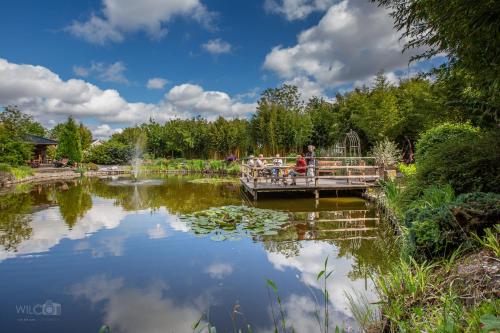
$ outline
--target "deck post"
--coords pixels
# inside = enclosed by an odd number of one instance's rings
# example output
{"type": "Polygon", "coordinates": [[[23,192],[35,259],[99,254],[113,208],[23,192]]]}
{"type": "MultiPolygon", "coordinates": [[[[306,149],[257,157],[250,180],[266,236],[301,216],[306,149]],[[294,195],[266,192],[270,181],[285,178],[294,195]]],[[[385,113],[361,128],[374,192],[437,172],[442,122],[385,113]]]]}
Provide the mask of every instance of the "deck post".
{"type": "Polygon", "coordinates": [[[315,189],[317,190],[314,191],[315,199],[319,199],[319,190],[315,189]]]}

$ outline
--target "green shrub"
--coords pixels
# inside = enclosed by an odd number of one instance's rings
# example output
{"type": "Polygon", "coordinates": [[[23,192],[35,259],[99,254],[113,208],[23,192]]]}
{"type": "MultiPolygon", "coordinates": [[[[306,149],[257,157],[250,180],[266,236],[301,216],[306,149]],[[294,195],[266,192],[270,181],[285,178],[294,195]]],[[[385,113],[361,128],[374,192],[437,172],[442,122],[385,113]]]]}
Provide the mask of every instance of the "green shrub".
{"type": "Polygon", "coordinates": [[[463,124],[459,123],[445,123],[438,126],[432,128],[423,133],[418,141],[416,145],[416,154],[415,156],[417,161],[425,157],[429,149],[441,143],[461,138],[474,136],[479,133],[479,129],[474,127],[467,123],[463,124]]]}
{"type": "Polygon", "coordinates": [[[398,163],[397,169],[406,177],[410,177],[415,175],[416,173],[416,165],[414,164],[412,164],[398,163]]]}
{"type": "Polygon", "coordinates": [[[11,168],[12,169],[10,165],[5,163],[0,163],[0,172],[11,172],[11,168]]]}
{"type": "Polygon", "coordinates": [[[34,173],[32,168],[25,166],[21,166],[19,167],[13,167],[11,170],[11,172],[17,180],[23,179],[29,176],[32,176],[34,173]]]}
{"type": "Polygon", "coordinates": [[[500,221],[500,194],[490,193],[469,193],[458,196],[454,201],[450,202],[451,198],[449,194],[444,196],[441,194],[440,199],[430,205],[418,205],[414,208],[407,211],[404,218],[404,223],[407,229],[405,236],[406,240],[406,253],[420,260],[425,260],[448,255],[460,245],[471,240],[474,234],[483,235],[485,229],[492,227],[500,221]]]}
{"type": "Polygon", "coordinates": [[[379,165],[383,165],[389,167],[395,166],[397,162],[401,159],[401,152],[395,143],[385,138],[384,140],[377,142],[373,148],[371,153],[375,158],[376,163],[379,165]]]}
{"type": "Polygon", "coordinates": [[[94,147],[90,149],[86,158],[86,161],[98,164],[110,165],[113,164],[127,164],[131,159],[133,155],[133,149],[129,146],[112,140],[99,145],[94,147]]]}
{"type": "Polygon", "coordinates": [[[446,204],[452,203],[455,199],[455,195],[452,187],[448,183],[444,186],[440,186],[434,185],[424,189],[418,199],[413,200],[409,205],[409,209],[418,207],[425,208],[425,207],[432,208],[436,208],[446,204]]]}
{"type": "Polygon", "coordinates": [[[481,234],[484,229],[488,227],[491,227],[500,222],[500,194],[476,192],[474,193],[469,193],[458,196],[451,206],[451,210],[460,226],[463,229],[467,232],[477,232],[481,234]]]}
{"type": "Polygon", "coordinates": [[[230,175],[239,175],[241,170],[240,171],[240,167],[239,163],[235,162],[232,162],[227,168],[227,173],[230,175]]]}
{"type": "Polygon", "coordinates": [[[417,160],[417,171],[416,175],[418,186],[422,188],[432,184],[439,184],[443,185],[449,183],[457,194],[471,192],[500,192],[500,133],[480,133],[474,132],[474,134],[466,135],[462,137],[454,137],[428,147],[424,156],[417,160]]]}
{"type": "Polygon", "coordinates": [[[217,172],[223,169],[224,167],[224,162],[219,160],[210,160],[209,163],[209,167],[211,171],[216,172],[217,172]]]}
{"type": "Polygon", "coordinates": [[[98,171],[99,169],[98,165],[94,164],[96,163],[89,162],[88,163],[84,163],[80,164],[80,168],[86,171],[88,170],[91,171],[98,171]]]}
{"type": "Polygon", "coordinates": [[[421,207],[413,208],[405,213],[404,223],[407,228],[405,252],[419,260],[424,260],[444,255],[450,252],[463,242],[465,235],[457,231],[458,225],[455,220],[453,215],[446,204],[436,208],[432,207],[421,207]]]}

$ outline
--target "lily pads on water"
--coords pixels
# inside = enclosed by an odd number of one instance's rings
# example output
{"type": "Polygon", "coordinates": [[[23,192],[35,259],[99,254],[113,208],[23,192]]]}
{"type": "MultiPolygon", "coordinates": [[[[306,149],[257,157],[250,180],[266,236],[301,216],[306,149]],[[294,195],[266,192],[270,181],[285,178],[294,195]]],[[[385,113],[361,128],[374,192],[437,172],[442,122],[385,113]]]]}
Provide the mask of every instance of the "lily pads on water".
{"type": "Polygon", "coordinates": [[[242,206],[223,206],[181,216],[181,219],[187,223],[193,233],[202,236],[209,236],[213,241],[233,240],[237,240],[244,236],[251,237],[276,235],[283,225],[289,220],[289,216],[286,212],[242,206]]]}
{"type": "Polygon", "coordinates": [[[239,179],[237,178],[212,178],[208,177],[210,178],[199,178],[188,181],[191,183],[200,184],[232,184],[239,183],[239,179]]]}

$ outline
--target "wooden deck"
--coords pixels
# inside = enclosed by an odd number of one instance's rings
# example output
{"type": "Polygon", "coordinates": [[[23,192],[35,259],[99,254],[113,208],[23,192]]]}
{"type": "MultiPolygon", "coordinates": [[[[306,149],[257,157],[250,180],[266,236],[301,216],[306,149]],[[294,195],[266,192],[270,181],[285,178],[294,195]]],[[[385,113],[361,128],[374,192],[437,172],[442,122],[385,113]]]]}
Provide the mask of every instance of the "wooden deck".
{"type": "Polygon", "coordinates": [[[364,162],[357,165],[342,165],[345,161],[337,159],[330,164],[323,162],[310,173],[315,175],[307,176],[303,175],[293,178],[289,176],[290,172],[293,168],[293,165],[287,165],[279,167],[268,165],[262,168],[250,167],[244,164],[242,166],[242,176],[240,180],[243,189],[252,196],[256,201],[259,193],[272,192],[312,192],[318,199],[321,191],[334,191],[365,190],[371,187],[378,186],[378,181],[383,175],[383,169],[378,166],[367,166],[364,162]],[[269,170],[275,170],[279,169],[279,176],[273,176],[269,170]],[[296,184],[291,184],[294,179],[296,184]]]}

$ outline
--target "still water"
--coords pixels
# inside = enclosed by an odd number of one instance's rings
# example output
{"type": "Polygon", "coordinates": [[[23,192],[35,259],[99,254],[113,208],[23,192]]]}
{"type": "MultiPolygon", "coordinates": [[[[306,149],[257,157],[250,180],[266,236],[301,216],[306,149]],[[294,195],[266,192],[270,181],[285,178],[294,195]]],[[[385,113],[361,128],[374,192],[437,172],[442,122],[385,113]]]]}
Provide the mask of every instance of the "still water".
{"type": "Polygon", "coordinates": [[[277,311],[276,296],[266,283],[269,278],[277,285],[288,327],[293,327],[296,332],[321,332],[315,313],[323,309],[322,297],[323,281],[316,278],[328,256],[328,269],[334,271],[328,280],[330,327],[337,325],[353,332],[359,331],[344,293],[370,300],[377,299],[369,275],[387,267],[393,255],[390,250],[391,234],[373,206],[360,198],[324,198],[317,201],[311,198],[262,199],[256,204],[257,208],[285,212],[290,218],[275,231],[260,233],[254,230],[233,230],[231,234],[241,232],[241,237],[221,238],[227,228],[200,234],[198,226],[185,220],[184,216],[213,207],[251,205],[241,194],[238,183],[197,183],[195,176],[159,176],[134,183],[125,178],[107,179],[82,179],[76,181],[24,186],[0,196],[0,332],[98,332],[101,325],[108,324],[112,332],[193,332],[193,324],[199,322],[198,329],[209,323],[217,328],[217,332],[233,332],[233,327],[246,328],[249,324],[255,332],[273,332],[272,308],[277,311]]]}

